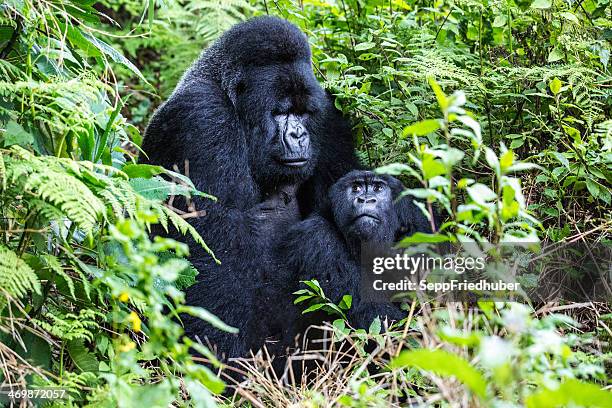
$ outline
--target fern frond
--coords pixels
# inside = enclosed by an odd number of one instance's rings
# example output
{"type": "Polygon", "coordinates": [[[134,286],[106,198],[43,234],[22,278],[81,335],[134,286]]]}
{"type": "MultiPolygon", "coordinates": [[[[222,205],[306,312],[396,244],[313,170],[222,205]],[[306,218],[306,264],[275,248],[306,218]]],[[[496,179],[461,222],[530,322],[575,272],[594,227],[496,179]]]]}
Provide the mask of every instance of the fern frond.
{"type": "Polygon", "coordinates": [[[75,292],[75,287],[73,279],[63,269],[61,264],[58,259],[54,256],[49,254],[44,254],[39,257],[47,268],[62,278],[66,283],[68,287],[70,293],[73,299],[76,299],[75,292]]]}
{"type": "Polygon", "coordinates": [[[3,294],[0,297],[0,312],[6,305],[10,297],[18,299],[24,297],[30,290],[40,295],[41,291],[40,281],[37,276],[30,266],[16,254],[12,251],[4,246],[0,245],[0,290],[3,294]]]}
{"type": "Polygon", "coordinates": [[[23,187],[25,191],[42,200],[55,206],[63,211],[71,220],[75,222],[86,232],[91,232],[95,227],[98,221],[103,217],[106,208],[99,198],[94,195],[89,188],[77,179],[65,173],[50,171],[31,173],[23,187]]]}
{"type": "MultiPolygon", "coordinates": [[[[184,235],[189,234],[194,240],[197,243],[214,259],[216,263],[220,264],[221,263],[216,257],[211,249],[207,245],[203,239],[194,227],[169,208],[163,205],[157,205],[157,210],[166,216],[167,219],[169,219],[173,226],[184,235]]],[[[167,228],[167,220],[165,224],[165,228],[167,228]]]]}
{"type": "Polygon", "coordinates": [[[48,311],[43,315],[46,320],[32,319],[32,322],[40,327],[55,337],[68,341],[78,339],[93,341],[94,333],[99,327],[97,320],[104,318],[104,314],[96,310],[90,309],[81,309],[77,315],[72,313],[64,313],[57,311],[52,312],[48,311]]]}
{"type": "MultiPolygon", "coordinates": [[[[17,146],[13,146],[9,151],[9,155],[5,156],[7,180],[11,188],[42,202],[57,209],[57,213],[46,207],[43,215],[52,219],[58,219],[60,213],[74,222],[88,234],[96,227],[97,223],[105,217],[106,206],[91,190],[83,181],[68,172],[62,164],[71,162],[51,157],[38,157],[17,146]]],[[[87,174],[92,178],[92,174],[87,174]]]]}

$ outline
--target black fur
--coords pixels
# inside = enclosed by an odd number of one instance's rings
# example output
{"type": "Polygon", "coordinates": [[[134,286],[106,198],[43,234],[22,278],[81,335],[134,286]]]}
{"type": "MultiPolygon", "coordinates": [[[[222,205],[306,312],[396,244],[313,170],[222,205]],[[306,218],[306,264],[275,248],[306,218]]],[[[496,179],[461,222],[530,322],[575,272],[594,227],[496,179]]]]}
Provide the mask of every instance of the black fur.
{"type": "Polygon", "coordinates": [[[353,298],[352,306],[347,315],[350,324],[356,328],[367,328],[377,316],[397,321],[406,316],[398,305],[387,303],[365,303],[360,300],[360,248],[362,243],[392,244],[408,230],[407,236],[417,232],[432,233],[428,220],[409,197],[396,200],[404,188],[401,182],[391,176],[380,176],[368,171],[353,171],[343,177],[330,188],[329,196],[333,221],[316,214],[293,226],[280,240],[276,252],[278,268],[276,284],[267,295],[267,306],[276,305],[276,313],[260,312],[275,318],[277,334],[279,341],[274,350],[282,354],[284,348],[292,346],[296,335],[303,333],[307,326],[331,319],[325,312],[302,315],[292,301],[295,297],[292,293],[303,286],[299,281],[317,279],[327,296],[337,304],[343,295],[350,294],[353,298]],[[376,210],[381,222],[367,227],[355,227],[351,221],[354,217],[351,200],[347,199],[345,192],[356,180],[365,180],[370,183],[376,179],[383,179],[390,188],[392,199],[378,201],[376,210]]]}
{"type": "Polygon", "coordinates": [[[140,161],[184,171],[187,162],[190,176],[197,188],[216,196],[219,202],[195,199],[196,209],[205,211],[205,216],[190,220],[223,264],[218,265],[196,245],[191,245],[193,265],[200,271],[197,284],[187,290],[187,303],[206,308],[240,330],[238,336],[221,333],[204,322],[188,317],[184,320],[187,334],[210,339],[226,357],[244,356],[250,348],[258,348],[266,331],[259,329],[259,317],[256,313],[264,271],[272,271],[269,240],[310,212],[326,206],[328,188],[340,177],[358,166],[349,127],[313,75],[307,38],[297,27],[279,18],[261,17],[236,25],[206,50],[186,73],[172,95],[155,113],[146,131],[143,148],[147,155],[140,161]],[[310,136],[311,161],[299,169],[280,166],[273,159],[280,145],[274,141],[277,125],[273,116],[279,112],[300,115],[310,136]]]}

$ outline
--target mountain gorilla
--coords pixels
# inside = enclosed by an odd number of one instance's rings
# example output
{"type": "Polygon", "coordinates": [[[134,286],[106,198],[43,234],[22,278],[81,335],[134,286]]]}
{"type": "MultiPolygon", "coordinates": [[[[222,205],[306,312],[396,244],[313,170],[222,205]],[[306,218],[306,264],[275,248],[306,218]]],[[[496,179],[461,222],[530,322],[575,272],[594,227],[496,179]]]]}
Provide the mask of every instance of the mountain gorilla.
{"type": "Polygon", "coordinates": [[[252,335],[259,322],[253,311],[263,270],[269,269],[270,237],[312,211],[325,205],[327,190],[338,178],[357,166],[350,128],[313,75],[307,38],[298,28],[286,21],[271,17],[261,17],[236,25],[220,37],[188,70],[169,99],[155,112],[145,134],[143,149],[147,156],[141,161],[171,169],[176,166],[193,180],[196,187],[217,197],[217,202],[195,198],[194,205],[206,215],[189,220],[222,262],[219,266],[197,245],[191,245],[193,265],[200,271],[197,283],[186,291],[187,302],[207,309],[240,330],[238,336],[220,332],[202,321],[187,316],[184,320],[187,334],[210,339],[226,357],[244,356],[250,348],[257,349],[263,340],[252,335]]]}
{"type": "MultiPolygon", "coordinates": [[[[314,215],[294,225],[281,239],[277,251],[278,261],[285,277],[276,281],[277,287],[271,287],[268,293],[269,304],[277,300],[277,312],[268,314],[275,318],[278,343],[271,348],[277,353],[292,345],[297,334],[303,333],[308,326],[319,323],[330,318],[322,312],[303,315],[291,304],[292,294],[298,287],[300,281],[317,279],[328,298],[337,304],[343,295],[350,294],[353,298],[352,305],[347,314],[348,322],[355,328],[367,328],[377,316],[397,321],[406,316],[399,307],[391,303],[370,303],[361,301],[359,287],[361,278],[360,267],[360,246],[365,243],[392,244],[404,236],[419,232],[432,232],[429,220],[408,196],[397,200],[404,187],[401,182],[390,176],[376,174],[370,171],[357,171],[349,173],[338,180],[329,190],[329,199],[333,216],[331,221],[319,215],[314,215]],[[410,225],[402,225],[403,217],[411,219],[410,225]]],[[[268,327],[274,327],[275,323],[269,323],[268,327]]]]}

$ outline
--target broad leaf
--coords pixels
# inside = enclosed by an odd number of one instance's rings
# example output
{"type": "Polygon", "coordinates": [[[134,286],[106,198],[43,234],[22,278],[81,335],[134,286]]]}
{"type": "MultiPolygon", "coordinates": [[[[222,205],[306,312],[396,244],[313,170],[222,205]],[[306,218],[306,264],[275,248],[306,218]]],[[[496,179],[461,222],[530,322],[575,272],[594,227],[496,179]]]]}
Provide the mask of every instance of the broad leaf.
{"type": "Polygon", "coordinates": [[[473,393],[482,398],[486,397],[486,381],[484,377],[480,372],[470,365],[470,363],[462,358],[445,350],[441,350],[417,349],[419,350],[404,351],[390,362],[391,368],[414,367],[430,372],[441,377],[454,377],[468,387],[473,393]]]}

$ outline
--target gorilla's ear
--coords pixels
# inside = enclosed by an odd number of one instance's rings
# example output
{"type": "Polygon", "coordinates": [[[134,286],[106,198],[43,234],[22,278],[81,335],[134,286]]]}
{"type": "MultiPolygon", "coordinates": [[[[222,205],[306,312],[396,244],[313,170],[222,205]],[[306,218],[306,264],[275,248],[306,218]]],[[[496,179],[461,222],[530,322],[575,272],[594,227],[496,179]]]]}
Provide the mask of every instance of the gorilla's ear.
{"type": "Polygon", "coordinates": [[[237,105],[237,99],[239,95],[243,93],[246,88],[246,83],[240,70],[236,70],[236,72],[229,74],[225,74],[223,79],[225,83],[223,84],[226,91],[227,95],[231,102],[234,107],[238,106],[237,105]]]}
{"type": "MultiPolygon", "coordinates": [[[[428,218],[416,204],[412,197],[406,196],[399,198],[405,187],[399,180],[393,177],[385,176],[386,180],[392,191],[394,202],[394,207],[396,211],[400,225],[400,229],[398,232],[398,237],[402,237],[407,235],[411,235],[417,232],[432,233],[431,224],[428,218]]],[[[436,217],[434,213],[434,221],[437,226],[437,224],[436,217]]]]}

